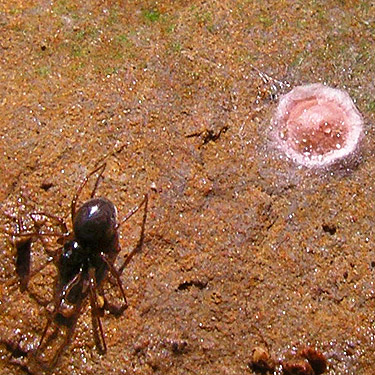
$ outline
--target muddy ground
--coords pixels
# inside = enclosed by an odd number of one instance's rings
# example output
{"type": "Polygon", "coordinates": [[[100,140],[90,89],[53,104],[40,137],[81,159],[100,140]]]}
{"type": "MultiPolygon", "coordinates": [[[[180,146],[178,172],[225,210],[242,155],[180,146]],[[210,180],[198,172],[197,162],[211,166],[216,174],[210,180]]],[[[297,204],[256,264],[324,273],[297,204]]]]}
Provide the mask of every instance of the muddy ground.
{"type": "MultiPolygon", "coordinates": [[[[69,204],[84,177],[105,159],[107,167],[97,193],[115,202],[121,218],[148,193],[150,197],[144,244],[121,276],[130,307],[119,317],[106,313],[102,320],[108,351],[104,356],[97,352],[92,333],[89,303],[84,307],[72,339],[60,357],[52,374],[254,374],[260,371],[252,363],[254,348],[262,348],[275,360],[271,372],[282,373],[282,364],[300,360],[298,352],[307,347],[316,349],[328,360],[326,374],[374,374],[375,307],[374,188],[375,163],[373,126],[375,118],[374,62],[375,9],[372,1],[152,1],[0,1],[0,178],[1,216],[0,307],[0,374],[26,374],[31,351],[37,346],[47,321],[48,311],[37,299],[52,300],[56,266],[49,265],[30,280],[31,293],[21,290],[15,267],[16,252],[7,233],[15,229],[13,217],[39,211],[64,217],[70,229],[69,204]],[[270,121],[280,95],[298,84],[321,82],[348,90],[363,115],[366,133],[356,167],[315,171],[300,168],[277,153],[269,140],[270,121]]],[[[143,214],[139,213],[121,229],[123,251],[116,266],[137,243],[143,214]]],[[[37,242],[32,251],[33,271],[49,259],[37,242]]],[[[107,282],[110,295],[116,298],[115,286],[107,282]]]]}

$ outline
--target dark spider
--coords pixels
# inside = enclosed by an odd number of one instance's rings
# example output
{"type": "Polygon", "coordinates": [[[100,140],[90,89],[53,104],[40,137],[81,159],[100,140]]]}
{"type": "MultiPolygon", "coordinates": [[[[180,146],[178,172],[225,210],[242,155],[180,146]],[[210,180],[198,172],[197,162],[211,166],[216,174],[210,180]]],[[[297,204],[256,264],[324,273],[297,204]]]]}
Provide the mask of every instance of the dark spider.
{"type": "Polygon", "coordinates": [[[16,270],[20,279],[21,292],[26,289],[30,276],[30,254],[32,243],[37,240],[43,241],[45,237],[58,237],[57,242],[63,246],[53,256],[58,272],[55,285],[54,300],[54,308],[48,320],[36,350],[28,354],[31,364],[35,363],[48,370],[54,367],[61,353],[69,342],[73,334],[75,326],[85,301],[89,296],[94,334],[94,338],[100,353],[104,354],[107,349],[100,317],[102,316],[104,307],[114,314],[121,314],[127,307],[127,302],[120,276],[123,270],[130,261],[132,257],[142,246],[147,212],[148,195],[119,222],[116,217],[117,211],[113,203],[104,197],[94,198],[99,183],[107,164],[103,164],[90,173],[83,181],[77,190],[71,202],[71,217],[74,231],[69,232],[66,225],[62,219],[45,213],[33,213],[29,214],[35,229],[31,232],[25,232],[22,222],[18,219],[18,232],[12,235],[16,238],[14,242],[17,252],[16,270]],[[144,213],[140,239],[137,247],[127,255],[121,269],[116,269],[114,265],[117,256],[121,250],[119,242],[119,227],[138,211],[144,204],[144,213]],[[119,288],[123,301],[121,306],[110,305],[103,295],[102,284],[107,276],[108,271],[114,278],[119,288]],[[99,173],[89,200],[76,209],[78,198],[89,179],[94,173],[99,173]],[[58,225],[62,232],[43,231],[43,224],[38,223],[38,219],[43,218],[58,225]]]}

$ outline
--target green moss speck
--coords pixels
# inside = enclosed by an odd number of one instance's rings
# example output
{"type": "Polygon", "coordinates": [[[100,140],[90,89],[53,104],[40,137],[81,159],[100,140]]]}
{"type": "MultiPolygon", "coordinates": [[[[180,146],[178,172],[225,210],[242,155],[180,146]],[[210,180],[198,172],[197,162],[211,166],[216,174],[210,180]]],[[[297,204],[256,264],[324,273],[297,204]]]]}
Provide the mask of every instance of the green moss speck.
{"type": "Polygon", "coordinates": [[[76,32],[75,37],[76,39],[81,41],[87,39],[91,41],[92,40],[98,37],[99,33],[99,30],[95,27],[87,27],[87,28],[79,30],[76,32]]]}
{"type": "Polygon", "coordinates": [[[367,105],[367,110],[370,112],[375,112],[375,100],[370,101],[367,105]]]}
{"type": "Polygon", "coordinates": [[[46,66],[41,66],[43,67],[40,67],[36,70],[37,74],[41,76],[42,77],[47,77],[51,72],[50,68],[46,66]]]}
{"type": "Polygon", "coordinates": [[[76,6],[69,3],[65,0],[61,0],[57,2],[56,2],[54,6],[52,8],[52,13],[59,15],[68,15],[73,19],[77,20],[79,17],[77,13],[77,9],[76,6]]]}
{"type": "Polygon", "coordinates": [[[156,9],[147,9],[149,10],[144,10],[142,13],[143,17],[147,20],[151,22],[155,22],[159,20],[161,15],[159,11],[156,9]]]}
{"type": "Polygon", "coordinates": [[[269,27],[273,24],[273,20],[269,17],[266,15],[261,15],[260,17],[259,15],[259,20],[265,27],[269,27]]]}
{"type": "Polygon", "coordinates": [[[202,12],[197,11],[196,13],[195,11],[195,17],[198,23],[202,23],[206,25],[209,23],[211,23],[213,19],[213,16],[211,12],[210,11],[202,12]]]}
{"type": "Polygon", "coordinates": [[[176,29],[176,25],[175,24],[171,24],[167,26],[166,31],[168,33],[173,33],[175,30],[176,29]]]}
{"type": "Polygon", "coordinates": [[[77,44],[71,46],[71,53],[73,57],[79,57],[86,56],[88,54],[88,50],[84,48],[77,44]]]}
{"type": "Polygon", "coordinates": [[[304,53],[300,53],[294,58],[295,59],[291,61],[290,65],[293,67],[300,66],[304,60],[305,58],[304,53]]]}
{"type": "Polygon", "coordinates": [[[122,44],[127,44],[129,43],[129,39],[127,35],[123,34],[121,34],[116,37],[117,42],[118,42],[122,44]]]}
{"type": "Polygon", "coordinates": [[[105,68],[104,73],[107,77],[107,75],[112,75],[118,73],[118,68],[114,67],[107,67],[108,68],[105,68]]]}
{"type": "Polygon", "coordinates": [[[12,15],[16,15],[21,13],[23,11],[20,9],[16,8],[12,8],[9,10],[9,14],[12,15]]]}
{"type": "Polygon", "coordinates": [[[77,31],[76,35],[76,39],[79,40],[80,40],[84,39],[85,33],[85,31],[84,30],[81,30],[77,31]]]}
{"type": "Polygon", "coordinates": [[[179,53],[181,51],[182,47],[180,42],[175,42],[171,44],[171,48],[173,52],[179,53]]]}
{"type": "Polygon", "coordinates": [[[108,20],[108,25],[112,25],[118,23],[119,21],[119,13],[117,9],[115,8],[111,8],[113,9],[110,9],[108,20]]]}
{"type": "Polygon", "coordinates": [[[307,27],[308,23],[306,19],[297,19],[297,20],[296,24],[298,29],[305,29],[307,27]]]}

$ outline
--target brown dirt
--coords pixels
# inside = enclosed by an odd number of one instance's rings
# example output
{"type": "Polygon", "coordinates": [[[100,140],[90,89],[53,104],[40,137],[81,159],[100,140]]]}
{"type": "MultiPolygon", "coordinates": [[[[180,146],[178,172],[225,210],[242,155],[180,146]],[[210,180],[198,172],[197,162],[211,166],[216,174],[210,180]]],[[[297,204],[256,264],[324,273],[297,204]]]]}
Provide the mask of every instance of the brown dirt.
{"type": "MultiPolygon", "coordinates": [[[[297,357],[295,353],[307,346],[316,347],[329,360],[327,374],[374,374],[375,253],[372,247],[375,191],[373,181],[375,158],[373,150],[375,110],[373,78],[375,72],[374,35],[374,7],[371,1],[310,1],[303,4],[293,1],[70,1],[7,1],[0,2],[0,126],[1,225],[6,230],[12,222],[5,213],[41,211],[67,217],[71,198],[83,177],[104,159],[108,164],[100,192],[115,203],[121,216],[138,203],[145,192],[151,191],[144,247],[122,275],[130,308],[119,318],[107,314],[102,319],[108,347],[107,355],[100,356],[94,346],[88,305],[79,320],[72,343],[67,346],[53,374],[254,374],[250,364],[254,347],[266,348],[276,362],[276,374],[281,372],[281,361],[297,357]],[[367,133],[363,143],[361,160],[355,169],[309,172],[279,157],[268,140],[269,123],[279,95],[291,86],[319,81],[348,90],[364,116],[367,133]]],[[[15,271],[15,251],[4,231],[1,240],[0,277],[0,341],[20,343],[27,349],[37,345],[47,319],[46,309],[20,290],[15,271]]],[[[32,284],[38,294],[50,298],[55,270],[51,265],[32,284]]],[[[0,346],[0,374],[22,374],[26,371],[14,363],[7,345],[0,346]]],[[[140,216],[123,228],[124,255],[135,244],[140,224],[140,216]]],[[[34,250],[33,266],[45,261],[45,252],[34,250]]]]}

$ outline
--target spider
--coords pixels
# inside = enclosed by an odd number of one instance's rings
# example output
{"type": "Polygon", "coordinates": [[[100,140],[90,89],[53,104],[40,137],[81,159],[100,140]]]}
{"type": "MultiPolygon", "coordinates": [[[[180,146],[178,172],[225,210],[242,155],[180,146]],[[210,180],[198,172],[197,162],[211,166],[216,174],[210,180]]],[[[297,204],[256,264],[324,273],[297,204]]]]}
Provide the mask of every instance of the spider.
{"type": "MultiPolygon", "coordinates": [[[[30,254],[33,242],[39,240],[44,244],[45,239],[51,237],[57,237],[57,242],[61,246],[52,256],[57,268],[57,276],[55,281],[54,290],[53,310],[48,319],[38,345],[31,353],[30,359],[45,369],[50,369],[54,367],[62,352],[69,342],[73,334],[75,326],[87,299],[91,306],[91,313],[95,343],[100,353],[104,354],[107,350],[101,319],[104,308],[115,314],[121,315],[128,306],[120,275],[135,253],[142,247],[147,213],[148,195],[146,194],[140,204],[131,209],[124,218],[118,221],[116,207],[111,201],[104,197],[95,198],[95,194],[106,167],[106,162],[87,175],[78,188],[71,201],[71,218],[73,230],[69,232],[63,219],[44,213],[29,213],[33,226],[32,231],[24,231],[22,221],[18,218],[18,232],[13,233],[14,242],[17,252],[16,271],[20,279],[21,292],[26,290],[30,276],[30,254]],[[121,250],[119,239],[119,230],[122,224],[134,215],[144,205],[144,212],[140,238],[137,247],[127,255],[122,266],[118,270],[114,264],[116,259],[121,250]],[[103,281],[107,279],[108,272],[112,275],[119,289],[123,301],[120,307],[109,303],[103,295],[102,287],[103,281]],[[90,198],[77,209],[77,204],[80,194],[91,177],[98,173],[90,198]],[[45,227],[48,222],[60,228],[58,232],[45,227]]],[[[45,247],[47,254],[51,255],[51,251],[45,247]]]]}

